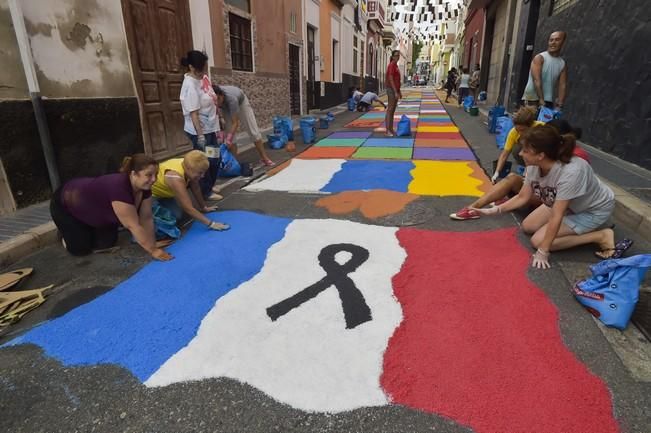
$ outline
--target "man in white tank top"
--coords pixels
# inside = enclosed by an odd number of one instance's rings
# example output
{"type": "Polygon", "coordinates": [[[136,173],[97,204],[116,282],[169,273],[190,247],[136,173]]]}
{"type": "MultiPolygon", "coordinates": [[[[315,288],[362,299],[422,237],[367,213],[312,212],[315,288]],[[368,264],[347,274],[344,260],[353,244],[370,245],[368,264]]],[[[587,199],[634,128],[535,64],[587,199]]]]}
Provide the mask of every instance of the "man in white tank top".
{"type": "Polygon", "coordinates": [[[548,41],[548,47],[547,51],[537,54],[531,62],[529,77],[522,99],[524,105],[543,106],[550,108],[562,109],[566,95],[567,83],[567,70],[565,62],[560,56],[561,50],[566,39],[566,33],[563,31],[556,31],[551,34],[548,41]],[[556,93],[556,99],[553,98],[556,93]]]}

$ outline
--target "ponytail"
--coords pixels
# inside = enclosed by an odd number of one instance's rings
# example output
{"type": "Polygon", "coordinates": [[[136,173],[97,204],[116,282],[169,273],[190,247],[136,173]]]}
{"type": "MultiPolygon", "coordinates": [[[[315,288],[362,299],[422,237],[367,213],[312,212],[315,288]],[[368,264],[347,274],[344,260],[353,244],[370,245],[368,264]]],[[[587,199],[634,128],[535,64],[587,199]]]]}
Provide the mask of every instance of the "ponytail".
{"type": "Polygon", "coordinates": [[[564,163],[569,163],[573,155],[576,144],[576,137],[572,134],[565,134],[560,136],[557,157],[556,159],[564,163]]]}
{"type": "Polygon", "coordinates": [[[143,153],[138,153],[131,156],[127,156],[123,159],[121,167],[119,171],[122,173],[130,173],[133,171],[138,172],[143,170],[152,165],[158,166],[157,161],[150,156],[143,153]]]}
{"type": "Polygon", "coordinates": [[[206,54],[202,52],[196,50],[188,51],[185,57],[181,58],[180,62],[183,67],[187,68],[190,66],[199,71],[201,71],[205,68],[208,58],[206,54]]]}

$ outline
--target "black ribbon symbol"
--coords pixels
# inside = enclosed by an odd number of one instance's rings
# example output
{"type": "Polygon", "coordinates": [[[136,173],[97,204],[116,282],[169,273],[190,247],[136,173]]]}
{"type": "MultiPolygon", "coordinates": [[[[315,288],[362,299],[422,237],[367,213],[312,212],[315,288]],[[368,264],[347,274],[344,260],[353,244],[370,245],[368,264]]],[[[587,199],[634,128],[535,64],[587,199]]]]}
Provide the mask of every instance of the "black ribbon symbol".
{"type": "Polygon", "coordinates": [[[342,304],[347,329],[352,329],[365,322],[372,320],[371,312],[362,294],[349,277],[348,274],[354,271],[369,258],[369,251],[357,245],[343,243],[329,245],[323,248],[318,256],[319,264],[328,273],[325,277],[292,296],[270,307],[266,311],[271,320],[275,321],[293,309],[312,299],[328,288],[334,285],[338,291],[342,304]],[[335,255],[340,252],[349,252],[352,256],[345,264],[341,265],[335,259],[335,255]]]}

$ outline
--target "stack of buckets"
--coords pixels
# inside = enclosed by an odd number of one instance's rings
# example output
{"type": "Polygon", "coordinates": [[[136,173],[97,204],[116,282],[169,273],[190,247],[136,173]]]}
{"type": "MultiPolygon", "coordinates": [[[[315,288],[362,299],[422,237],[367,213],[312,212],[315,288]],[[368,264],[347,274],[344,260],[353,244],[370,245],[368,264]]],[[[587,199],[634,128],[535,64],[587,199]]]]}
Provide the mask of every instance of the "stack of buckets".
{"type": "Polygon", "coordinates": [[[300,119],[300,127],[302,134],[303,140],[305,144],[311,144],[315,142],[316,138],[316,124],[317,120],[315,117],[307,116],[300,119]]]}

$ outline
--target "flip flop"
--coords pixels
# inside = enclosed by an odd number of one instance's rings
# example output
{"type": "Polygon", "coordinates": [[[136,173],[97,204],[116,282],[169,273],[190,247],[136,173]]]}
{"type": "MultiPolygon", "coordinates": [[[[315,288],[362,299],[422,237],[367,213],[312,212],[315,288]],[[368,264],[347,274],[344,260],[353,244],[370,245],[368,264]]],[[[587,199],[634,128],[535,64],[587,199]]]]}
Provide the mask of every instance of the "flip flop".
{"type": "Polygon", "coordinates": [[[633,245],[634,241],[630,239],[626,238],[619,241],[615,243],[615,248],[602,250],[595,252],[595,256],[603,260],[613,259],[617,259],[621,258],[626,251],[633,245]],[[604,255],[610,251],[614,252],[609,256],[604,255]]]}
{"type": "Polygon", "coordinates": [[[24,278],[28,276],[33,272],[33,268],[24,268],[6,273],[0,275],[0,291],[5,290],[17,284],[24,278]]]}

